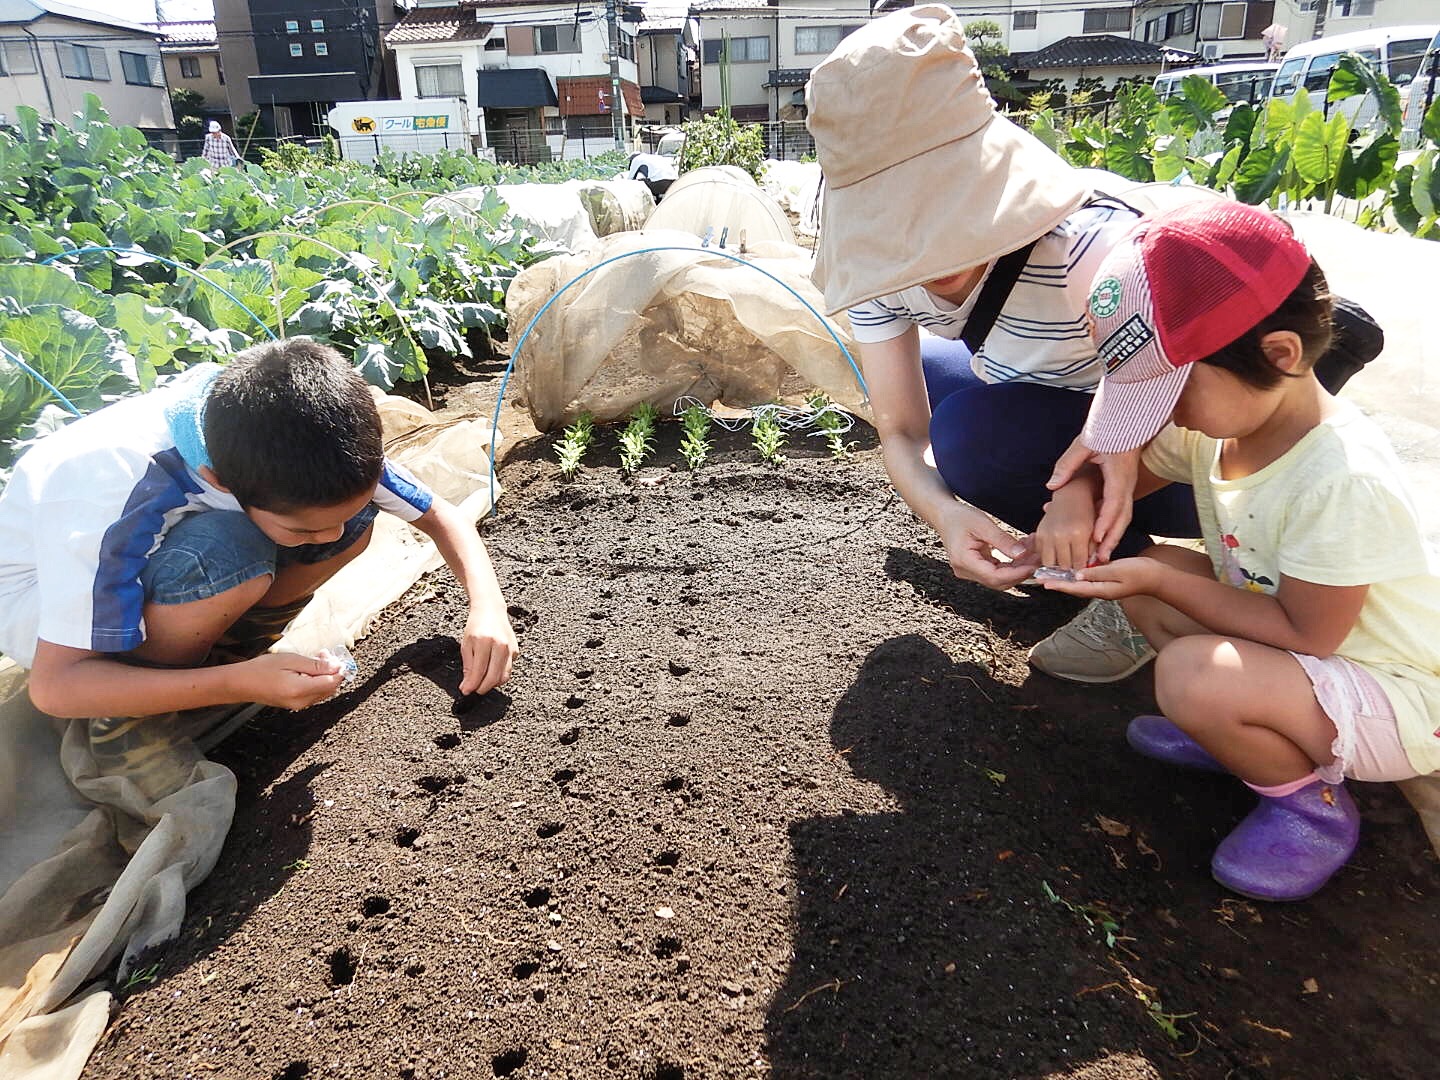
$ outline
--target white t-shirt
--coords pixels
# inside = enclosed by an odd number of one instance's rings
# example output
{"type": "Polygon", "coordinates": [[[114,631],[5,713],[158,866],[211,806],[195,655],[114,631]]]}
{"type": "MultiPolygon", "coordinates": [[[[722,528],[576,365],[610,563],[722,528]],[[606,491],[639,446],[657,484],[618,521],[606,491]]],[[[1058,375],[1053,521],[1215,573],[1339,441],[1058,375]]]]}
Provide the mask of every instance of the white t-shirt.
{"type": "MultiPolygon", "coordinates": [[[[196,423],[218,365],[199,365],[160,389],[110,405],[47,436],[22,456],[0,498],[0,650],[26,668],[32,666],[38,640],[98,652],[126,652],[145,640],[140,572],[169,529],[185,515],[207,509],[239,511],[239,501],[202,480],[196,469],[207,463],[196,423]]],[[[387,460],[372,502],[381,509],[412,522],[428,510],[434,497],[426,486],[387,460]]]]}
{"type": "MultiPolygon", "coordinates": [[[[1090,392],[1097,386],[1104,369],[1088,333],[1087,306],[1092,281],[1102,259],[1133,226],[1139,215],[1133,208],[1104,196],[1096,196],[1037,242],[980,351],[971,359],[975,375],[986,382],[1027,381],[1090,392]]],[[[961,306],[953,305],[919,285],[860,304],[848,312],[853,335],[860,343],[888,341],[901,335],[913,324],[945,339],[958,339],[983,286],[983,280],[961,306]]]]}
{"type": "Polygon", "coordinates": [[[1282,575],[1323,586],[1370,586],[1359,617],[1335,654],[1363,666],[1381,684],[1394,708],[1402,744],[1418,774],[1440,771],[1440,577],[1411,499],[1401,480],[1401,466],[1383,433],[1354,407],[1343,401],[1339,412],[1313,429],[1279,459],[1250,476],[1228,481],[1219,476],[1220,442],[1198,433],[1168,426],[1144,451],[1143,460],[1154,475],[1194,486],[1198,515],[1217,580],[1242,589],[1274,595],[1282,575]]]}

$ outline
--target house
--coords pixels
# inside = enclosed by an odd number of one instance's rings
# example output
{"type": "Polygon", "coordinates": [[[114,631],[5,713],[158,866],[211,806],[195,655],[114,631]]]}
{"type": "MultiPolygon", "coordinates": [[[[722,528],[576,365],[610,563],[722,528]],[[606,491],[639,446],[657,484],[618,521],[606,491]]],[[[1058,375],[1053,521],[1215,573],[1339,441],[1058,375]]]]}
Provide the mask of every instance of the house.
{"type": "Polygon", "coordinates": [[[172,142],[175,129],[160,51],[160,34],[152,28],[53,0],[0,0],[0,112],[10,122],[18,105],[33,106],[44,119],[65,121],[82,108],[86,93],[99,97],[115,123],[137,127],[157,146],[172,142]]]}
{"type": "Polygon", "coordinates": [[[1148,43],[1187,50],[1200,56],[1203,63],[1239,59],[1265,59],[1269,45],[1263,37],[1265,30],[1277,21],[1278,9],[1286,6],[1285,0],[1226,0],[1222,2],[1176,3],[1171,0],[1143,0],[1137,7],[1137,36],[1148,43]]]}
{"type": "Polygon", "coordinates": [[[838,45],[841,39],[871,18],[868,0],[833,0],[821,6],[785,0],[698,0],[689,10],[700,26],[701,76],[701,106],[708,113],[727,105],[734,117],[742,121],[799,121],[804,119],[804,87],[813,68],[838,45]]]}
{"type": "Polygon", "coordinates": [[[612,58],[605,4],[595,2],[558,7],[542,0],[462,0],[457,5],[420,1],[387,35],[385,44],[395,57],[401,99],[463,96],[480,131],[480,147],[492,148],[502,160],[531,161],[560,155],[583,156],[614,147],[617,135],[628,143],[645,114],[636,59],[640,10],[628,6],[620,9],[614,65],[619,77],[612,81],[612,58]]]}
{"type": "Polygon", "coordinates": [[[1125,37],[1102,34],[1073,36],[1061,39],[1033,52],[1012,53],[1006,62],[1006,69],[1014,74],[1017,86],[1021,87],[1055,79],[1068,87],[1080,86],[1082,78],[1094,86],[1097,78],[1104,88],[1110,89],[1123,82],[1149,81],[1166,68],[1199,63],[1195,54],[1125,37]]]}
{"type": "Polygon", "coordinates": [[[150,25],[161,34],[160,48],[167,82],[172,89],[193,91],[200,95],[206,116],[222,116],[229,113],[225,74],[214,21],[183,21],[150,25]]]}
{"type": "Polygon", "coordinates": [[[387,66],[381,38],[398,19],[395,0],[328,0],[322,5],[304,4],[294,0],[214,0],[215,20],[224,68],[230,109],[237,117],[258,109],[267,131],[279,138],[327,135],[326,115],[335,102],[396,97],[395,71],[387,66]]]}
{"type": "Polygon", "coordinates": [[[675,125],[689,118],[692,104],[698,104],[699,91],[695,25],[683,8],[667,10],[652,6],[645,11],[645,20],[639,26],[636,63],[646,123],[654,125],[675,125]]]}

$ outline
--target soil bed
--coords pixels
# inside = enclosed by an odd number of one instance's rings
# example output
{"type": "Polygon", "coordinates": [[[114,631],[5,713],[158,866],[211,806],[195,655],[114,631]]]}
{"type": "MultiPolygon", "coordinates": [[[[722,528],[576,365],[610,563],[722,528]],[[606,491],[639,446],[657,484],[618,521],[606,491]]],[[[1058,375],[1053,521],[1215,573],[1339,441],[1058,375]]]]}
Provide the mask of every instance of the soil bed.
{"type": "Polygon", "coordinates": [[[456,707],[461,590],[443,572],[420,584],[357,650],[362,682],[350,693],[301,715],[268,714],[217,754],[241,779],[238,815],[219,868],[193,895],[181,940],[160,957],[155,979],[130,992],[87,1077],[618,1077],[675,1080],[715,1077],[1432,1077],[1440,1050],[1434,957],[1440,952],[1440,872],[1413,814],[1390,787],[1359,785],[1367,826],[1358,856],[1314,902],[1261,908],[1226,895],[1208,876],[1210,851],[1251,802],[1233,779],[1175,771],[1130,755],[1122,740],[1125,719],[1153,706],[1147,674],[1116,687],[1069,687],[1029,671],[1024,649],[1075,611],[1075,602],[1038,592],[998,594],[953,581],[938,544],[889,490],[873,441],[843,463],[821,457],[818,440],[798,440],[781,470],[759,465],[743,437],[719,436],[715,456],[693,477],[678,464],[675,424],[664,425],[659,460],[626,482],[607,431],[576,482],[559,482],[549,438],[516,447],[502,473],[501,515],[485,528],[525,651],[512,685],[467,709],[456,707]]]}

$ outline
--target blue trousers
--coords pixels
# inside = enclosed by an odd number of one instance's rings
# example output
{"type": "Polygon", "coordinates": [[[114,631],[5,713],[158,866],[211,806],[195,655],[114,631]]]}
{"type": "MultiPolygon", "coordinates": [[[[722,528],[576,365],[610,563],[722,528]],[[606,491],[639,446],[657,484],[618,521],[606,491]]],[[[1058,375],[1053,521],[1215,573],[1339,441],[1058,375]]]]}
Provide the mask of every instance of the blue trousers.
{"type": "MultiPolygon", "coordinates": [[[[1028,534],[1037,527],[1051,493],[1045,486],[1055,463],[1082,430],[1092,399],[1090,394],[1027,382],[986,384],[971,372],[969,351],[961,342],[921,335],[922,359],[932,414],[930,434],[935,461],[942,479],[960,498],[1028,534]]],[[[1200,537],[1192,488],[1174,483],[1136,502],[1133,520],[1114,552],[1116,558],[1135,554],[1151,544],[1151,534],[1173,537],[1200,537]]]]}

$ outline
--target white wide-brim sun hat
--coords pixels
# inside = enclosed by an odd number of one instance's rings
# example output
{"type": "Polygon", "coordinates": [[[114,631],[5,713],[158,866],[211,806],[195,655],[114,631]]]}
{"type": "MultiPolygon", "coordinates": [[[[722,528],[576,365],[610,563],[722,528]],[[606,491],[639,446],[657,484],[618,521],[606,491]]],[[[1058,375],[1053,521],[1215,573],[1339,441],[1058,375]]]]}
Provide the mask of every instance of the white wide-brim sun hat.
{"type": "Polygon", "coordinates": [[[937,3],[894,12],[857,29],[813,71],[806,88],[807,122],[824,176],[820,237],[812,279],[823,292],[827,314],[835,314],[861,302],[986,264],[1033,241],[1057,226],[1086,200],[1089,188],[1077,172],[1037,139],[998,114],[954,11],[937,3]]]}

